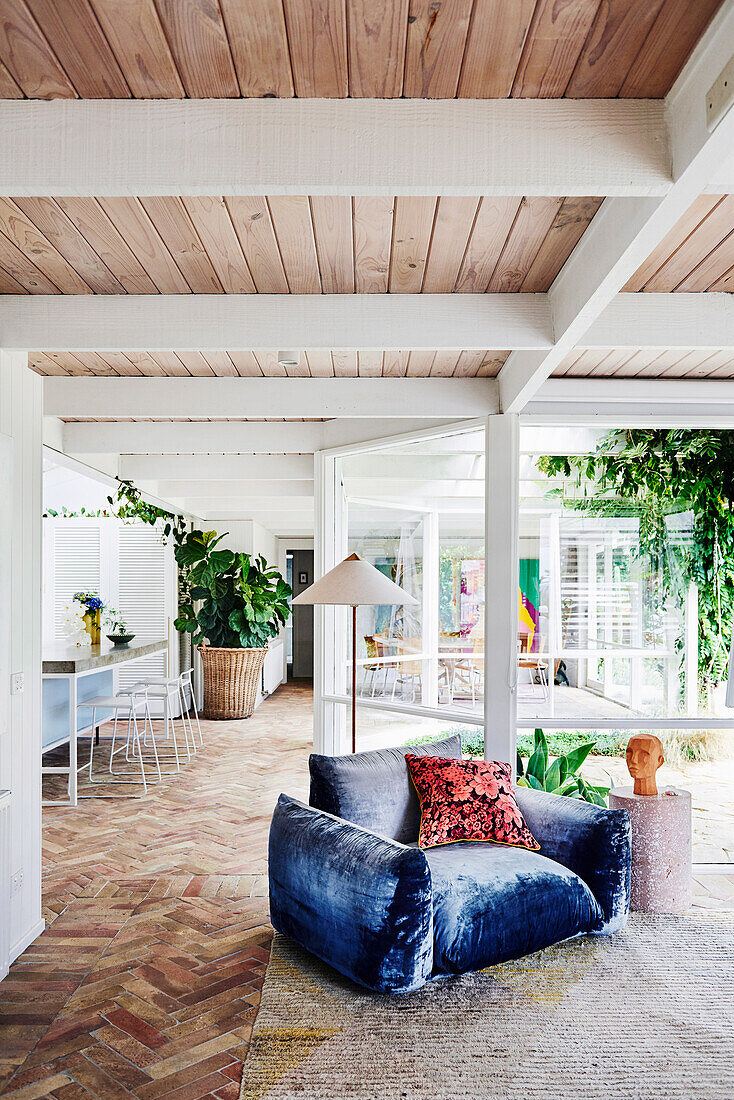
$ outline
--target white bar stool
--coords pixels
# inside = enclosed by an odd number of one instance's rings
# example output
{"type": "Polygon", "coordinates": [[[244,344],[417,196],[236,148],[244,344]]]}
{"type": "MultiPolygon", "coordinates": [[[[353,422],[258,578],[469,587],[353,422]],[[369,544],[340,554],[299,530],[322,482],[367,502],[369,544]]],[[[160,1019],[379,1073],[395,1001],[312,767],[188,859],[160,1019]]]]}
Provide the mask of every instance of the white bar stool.
{"type": "MultiPolygon", "coordinates": [[[[91,709],[92,715],[88,772],[90,785],[127,785],[138,781],[136,777],[94,780],[93,767],[97,710],[112,710],[114,714],[113,732],[109,764],[109,773],[115,775],[113,764],[115,755],[124,751],[127,763],[137,762],[140,767],[140,777],[143,787],[143,794],[147,793],[148,787],[139,725],[137,720],[139,712],[143,714],[146,725],[148,718],[148,706],[144,691],[131,692],[112,696],[98,696],[79,702],[76,709],[91,709]],[[118,721],[121,715],[127,718],[127,729],[124,746],[115,747],[117,735],[118,721]]],[[[155,737],[151,737],[158,782],[162,779],[155,737]]],[[[137,798],[142,796],[129,794],[117,797],[137,798]]],[[[101,797],[96,794],[81,797],[101,797]]]]}
{"type": "MultiPolygon", "coordinates": [[[[173,755],[160,758],[175,763],[175,772],[180,771],[181,763],[173,711],[176,700],[181,701],[180,688],[178,679],[160,679],[151,677],[141,679],[128,691],[132,693],[144,692],[147,704],[146,721],[150,723],[150,729],[152,734],[152,719],[150,715],[150,700],[160,700],[163,708],[163,730],[165,740],[173,739],[173,755]]],[[[182,725],[186,760],[190,760],[192,753],[189,743],[189,733],[182,713],[182,725]]],[[[193,752],[197,749],[194,743],[193,752]]],[[[147,730],[144,738],[147,740],[147,730]]]]}
{"type": "Polygon", "coordinates": [[[199,746],[203,748],[203,737],[199,717],[192,677],[193,677],[193,669],[189,668],[181,672],[178,678],[180,683],[180,687],[183,712],[187,716],[192,737],[195,742],[191,717],[191,711],[193,710],[199,741],[199,746]],[[190,708],[187,704],[186,696],[187,690],[190,696],[190,708]]]}

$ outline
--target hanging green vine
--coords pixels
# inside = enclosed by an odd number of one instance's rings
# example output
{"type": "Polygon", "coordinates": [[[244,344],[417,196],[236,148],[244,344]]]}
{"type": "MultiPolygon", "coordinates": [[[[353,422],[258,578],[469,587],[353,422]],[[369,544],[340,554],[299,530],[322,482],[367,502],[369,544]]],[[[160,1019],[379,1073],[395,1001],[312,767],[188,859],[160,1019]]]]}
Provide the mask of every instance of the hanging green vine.
{"type": "Polygon", "coordinates": [[[540,457],[538,464],[543,473],[567,479],[573,491],[559,490],[566,506],[590,513],[612,515],[631,514],[639,517],[640,554],[648,555],[650,583],[659,584],[658,602],[669,596],[681,600],[690,581],[696,583],[699,593],[699,693],[707,701],[713,689],[724,680],[734,612],[734,433],[725,431],[636,429],[611,431],[590,455],[540,457]],[[694,516],[691,538],[672,549],[666,518],[687,510],[694,516]]]}
{"type": "Polygon", "coordinates": [[[181,514],[175,514],[150,503],[143,498],[140,490],[129,480],[118,479],[119,483],[116,495],[107,498],[112,510],[112,515],[124,521],[137,519],[149,525],[155,525],[159,520],[163,520],[162,538],[164,542],[171,536],[177,546],[183,542],[187,532],[186,518],[181,514]]]}

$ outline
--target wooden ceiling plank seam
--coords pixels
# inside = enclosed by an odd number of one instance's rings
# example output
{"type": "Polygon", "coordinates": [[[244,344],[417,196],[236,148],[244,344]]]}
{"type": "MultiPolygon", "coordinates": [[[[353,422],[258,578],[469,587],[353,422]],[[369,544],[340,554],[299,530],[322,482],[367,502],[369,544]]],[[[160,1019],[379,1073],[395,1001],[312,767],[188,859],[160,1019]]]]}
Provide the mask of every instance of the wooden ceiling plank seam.
{"type": "Polygon", "coordinates": [[[67,75],[79,97],[86,99],[105,98],[130,99],[131,93],[123,73],[88,0],[47,0],[26,0],[51,49],[67,75]]]}
{"type": "Polygon", "coordinates": [[[360,293],[386,293],[388,289],[390,260],[394,227],[394,198],[382,196],[355,196],[352,201],[353,241],[355,276],[355,292],[360,293]]]}
{"type": "Polygon", "coordinates": [[[244,377],[262,377],[263,373],[260,365],[251,350],[229,350],[229,356],[239,376],[244,377]]]}
{"type": "Polygon", "coordinates": [[[732,357],[728,349],[717,353],[721,355],[722,361],[720,365],[710,368],[707,377],[710,378],[734,378],[734,357],[732,357]]]}
{"type": "Polygon", "coordinates": [[[65,364],[71,375],[78,376],[119,377],[118,371],[97,352],[89,351],[82,351],[74,353],[48,353],[52,355],[58,354],[59,360],[65,364]]]}
{"type": "Polygon", "coordinates": [[[693,363],[686,363],[683,361],[679,364],[680,372],[675,377],[692,378],[709,378],[712,370],[716,369],[728,354],[721,351],[713,351],[701,358],[701,352],[692,352],[693,363]]]}
{"type": "Polygon", "coordinates": [[[406,371],[407,377],[429,377],[433,361],[436,353],[429,350],[411,350],[409,354],[408,363],[406,371]]]}
{"type": "Polygon", "coordinates": [[[430,377],[448,377],[452,376],[456,368],[460,354],[460,350],[442,349],[436,351],[430,369],[430,377]]]}
{"type": "Polygon", "coordinates": [[[216,376],[221,377],[238,377],[239,373],[236,367],[227,351],[222,349],[215,349],[211,350],[203,350],[201,354],[216,376]]]}
{"type": "Polygon", "coordinates": [[[112,223],[123,238],[160,294],[190,294],[191,289],[162,238],[139,199],[124,197],[110,198],[100,197],[98,201],[112,223]]]}
{"type": "Polygon", "coordinates": [[[438,200],[431,241],[424,275],[422,293],[450,293],[454,290],[463,262],[479,209],[479,197],[440,196],[438,200]]]}
{"type": "Polygon", "coordinates": [[[674,289],[675,292],[708,292],[734,265],[734,215],[731,224],[733,228],[689,273],[674,289]]]}
{"type": "Polygon", "coordinates": [[[219,0],[222,15],[241,95],[254,98],[271,97],[293,98],[294,89],[284,12],[282,0],[247,0],[246,5],[240,0],[219,0]]]}
{"type": "Polygon", "coordinates": [[[522,198],[517,215],[488,284],[487,291],[491,293],[518,292],[561,208],[563,198],[547,198],[536,195],[522,198]]]}
{"type": "Polygon", "coordinates": [[[653,361],[633,362],[633,358],[638,355],[637,350],[627,361],[622,369],[618,373],[618,377],[626,377],[628,371],[630,377],[654,377],[665,376],[667,372],[682,360],[687,353],[682,349],[665,350],[655,355],[653,361]]]}
{"type": "Polygon", "coordinates": [[[143,206],[193,293],[223,293],[223,289],[207,252],[189,216],[181,198],[174,196],[153,196],[140,198],[143,206]]]}
{"type": "Polygon", "coordinates": [[[84,281],[77,272],[38,229],[19,207],[10,199],[0,198],[0,229],[33,264],[56,285],[60,293],[77,294],[87,294],[92,293],[91,289],[84,281]]]}
{"type": "Polygon", "coordinates": [[[185,90],[158,12],[153,0],[89,0],[134,98],[185,98],[185,90]]]}
{"type": "Polygon", "coordinates": [[[255,284],[223,197],[189,196],[182,199],[184,206],[222,286],[226,293],[256,293],[255,284]]]}
{"type": "Polygon", "coordinates": [[[383,352],[375,349],[358,349],[358,377],[381,377],[383,364],[383,352]]]}
{"type": "Polygon", "coordinates": [[[481,293],[485,292],[516,219],[522,197],[483,197],[480,203],[455,288],[458,293],[481,293]]]}
{"type": "Polygon", "coordinates": [[[26,294],[30,292],[10,274],[4,267],[0,266],[0,294],[26,294]]]}
{"type": "Polygon", "coordinates": [[[321,292],[321,283],[311,210],[307,196],[290,195],[265,197],[269,208],[279,252],[290,292],[296,294],[317,294],[321,292]]]}
{"type": "Polygon", "coordinates": [[[155,0],[162,26],[187,95],[192,98],[239,98],[240,91],[233,60],[218,0],[155,0]]]}
{"type": "Polygon", "coordinates": [[[77,98],[77,93],[68,75],[64,70],[37,21],[24,0],[4,0],[0,28],[0,58],[16,83],[29,98],[49,99],[60,98],[77,98]]]}
{"type": "Polygon", "coordinates": [[[538,0],[513,82],[511,97],[559,98],[563,96],[594,19],[601,0],[568,0],[560,5],[556,0],[538,0]]]}
{"type": "Polygon", "coordinates": [[[383,360],[382,373],[383,377],[406,377],[407,371],[409,352],[407,349],[390,349],[383,352],[383,360]]]}
{"type": "Polygon", "coordinates": [[[458,86],[458,96],[462,98],[507,98],[511,96],[514,82],[536,6],[536,0],[516,0],[514,7],[514,19],[508,19],[506,0],[474,0],[458,86]]]}
{"type": "Polygon", "coordinates": [[[166,376],[177,377],[190,377],[190,372],[175,351],[170,351],[156,350],[150,354],[160,366],[166,376]]]}
{"type": "Polygon", "coordinates": [[[336,377],[356,377],[358,372],[357,359],[357,354],[355,349],[332,349],[331,355],[334,369],[334,373],[336,377]]]}
{"type": "Polygon", "coordinates": [[[137,365],[123,352],[106,351],[99,354],[99,358],[103,360],[115,373],[121,376],[142,376],[143,373],[137,365]]]}
{"type": "Polygon", "coordinates": [[[346,16],[349,95],[354,98],[397,98],[402,97],[407,40],[409,0],[394,0],[389,4],[377,4],[372,0],[346,0],[345,12],[346,16]]]}
{"type": "Polygon", "coordinates": [[[307,4],[299,0],[284,0],[284,10],[295,93],[297,97],[345,98],[349,95],[346,16],[344,0],[308,0],[307,4]]]}
{"type": "Polygon", "coordinates": [[[473,0],[411,0],[408,17],[403,84],[403,93],[406,98],[451,99],[457,95],[473,6],[473,0]]]}
{"type": "MultiPolygon", "coordinates": [[[[501,368],[509,357],[510,351],[503,351],[490,358],[486,358],[480,366],[477,372],[477,377],[485,377],[496,378],[501,368]]],[[[491,352],[487,352],[486,355],[491,355],[491,352]]]]}
{"type": "Polygon", "coordinates": [[[38,374],[46,376],[69,376],[68,370],[59,364],[54,363],[45,352],[39,351],[30,351],[28,357],[28,366],[38,374]]]}
{"type": "Polygon", "coordinates": [[[126,351],[126,355],[130,362],[134,364],[142,375],[150,377],[161,376],[165,376],[166,372],[153,356],[151,353],[142,351],[126,351]]]}
{"type": "Polygon", "coordinates": [[[16,197],[14,202],[44,236],[68,262],[94,293],[103,294],[125,293],[125,289],[88,242],[57,202],[51,197],[30,198],[16,197]]]}
{"type": "Polygon", "coordinates": [[[648,36],[665,0],[648,0],[643,6],[636,0],[615,0],[615,2],[600,4],[583,48],[571,76],[564,95],[569,98],[614,98],[618,96],[625,78],[648,36]]]}
{"type": "Polygon", "coordinates": [[[24,93],[11,74],[2,60],[0,60],[0,99],[25,99],[26,97],[24,93]]]}
{"type": "Polygon", "coordinates": [[[479,350],[462,350],[459,355],[453,373],[453,377],[476,377],[478,370],[485,358],[486,352],[479,350]]]}
{"type": "Polygon", "coordinates": [[[605,361],[605,371],[609,376],[614,377],[623,374],[632,356],[629,349],[623,349],[618,351],[612,351],[605,361]]]}
{"type": "Polygon", "coordinates": [[[255,349],[253,353],[255,356],[265,377],[286,377],[286,370],[278,362],[277,351],[270,349],[255,349]]]}
{"type": "Polygon", "coordinates": [[[694,233],[698,227],[722,200],[722,196],[702,195],[698,197],[652,251],[622,289],[622,292],[636,292],[644,290],[649,282],[658,275],[663,267],[694,233]]]}
{"type": "Polygon", "coordinates": [[[326,294],[345,293],[354,293],[355,283],[354,243],[352,201],[349,196],[312,196],[309,200],[322,292],[326,294]]]}
{"type": "Polygon", "coordinates": [[[388,288],[390,293],[419,293],[422,287],[424,272],[429,251],[438,198],[425,196],[396,197],[388,288]]]}
{"type": "Polygon", "coordinates": [[[288,285],[267,201],[264,197],[237,196],[224,198],[230,217],[258,293],[288,293],[288,285]]]}
{"type": "Polygon", "coordinates": [[[644,292],[669,292],[675,290],[682,282],[705,257],[718,246],[734,225],[734,195],[722,197],[678,246],[653,276],[645,283],[644,292]]]}
{"type": "Polygon", "coordinates": [[[313,377],[334,377],[334,368],[331,353],[328,349],[308,349],[304,351],[304,355],[308,368],[309,374],[313,377]]]}
{"type": "Polygon", "coordinates": [[[692,50],[720,5],[720,0],[666,0],[653,26],[626,76],[619,93],[620,98],[640,98],[661,99],[667,94],[686,62],[692,50]]]}
{"type": "Polygon", "coordinates": [[[580,240],[603,202],[602,198],[566,196],[563,201],[557,215],[549,229],[519,289],[523,292],[547,292],[556,277],[580,240]]]}
{"type": "Polygon", "coordinates": [[[179,349],[176,353],[178,357],[193,377],[209,377],[214,376],[215,372],[199,350],[189,349],[179,349]]]}
{"type": "Polygon", "coordinates": [[[565,357],[553,373],[552,377],[560,377],[568,375],[571,368],[585,355],[585,350],[577,348],[565,357]]]}
{"type": "Polygon", "coordinates": [[[714,283],[708,288],[710,292],[734,293],[734,266],[727,271],[714,283]]]}
{"type": "Polygon", "coordinates": [[[99,204],[96,199],[84,197],[57,197],[55,201],[67,215],[85,239],[116,277],[127,294],[148,294],[157,293],[155,286],[134,254],[99,204]]]}
{"type": "Polygon", "coordinates": [[[59,294],[60,290],[56,286],[4,233],[0,232],[0,264],[14,280],[22,285],[30,294],[59,294]]]}

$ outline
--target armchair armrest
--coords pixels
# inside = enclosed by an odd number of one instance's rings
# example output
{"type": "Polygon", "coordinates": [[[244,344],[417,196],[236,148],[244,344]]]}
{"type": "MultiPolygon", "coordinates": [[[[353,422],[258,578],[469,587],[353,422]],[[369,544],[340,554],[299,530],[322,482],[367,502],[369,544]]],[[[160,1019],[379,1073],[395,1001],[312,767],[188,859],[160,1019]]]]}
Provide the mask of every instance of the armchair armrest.
{"type": "Polygon", "coordinates": [[[584,801],[517,786],[514,793],[529,828],[540,844],[543,854],[572,870],[589,886],[601,906],[605,920],[600,932],[611,933],[624,926],[629,909],[631,861],[630,824],[626,810],[612,810],[596,806],[584,801]]]}
{"type": "Polygon", "coordinates": [[[387,839],[281,794],[271,822],[269,845],[270,916],[274,927],[353,980],[377,992],[404,992],[420,987],[431,974],[433,957],[432,895],[430,870],[423,852],[387,839]]]}

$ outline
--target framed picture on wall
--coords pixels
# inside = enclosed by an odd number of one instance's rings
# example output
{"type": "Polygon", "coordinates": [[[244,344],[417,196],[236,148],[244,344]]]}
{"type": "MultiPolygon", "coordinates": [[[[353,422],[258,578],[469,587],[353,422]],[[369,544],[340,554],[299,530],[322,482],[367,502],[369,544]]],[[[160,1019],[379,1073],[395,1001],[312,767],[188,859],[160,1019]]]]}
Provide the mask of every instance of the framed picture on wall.
{"type": "Polygon", "coordinates": [[[304,571],[300,571],[298,575],[298,579],[299,585],[304,585],[308,583],[308,574],[304,571]]]}

